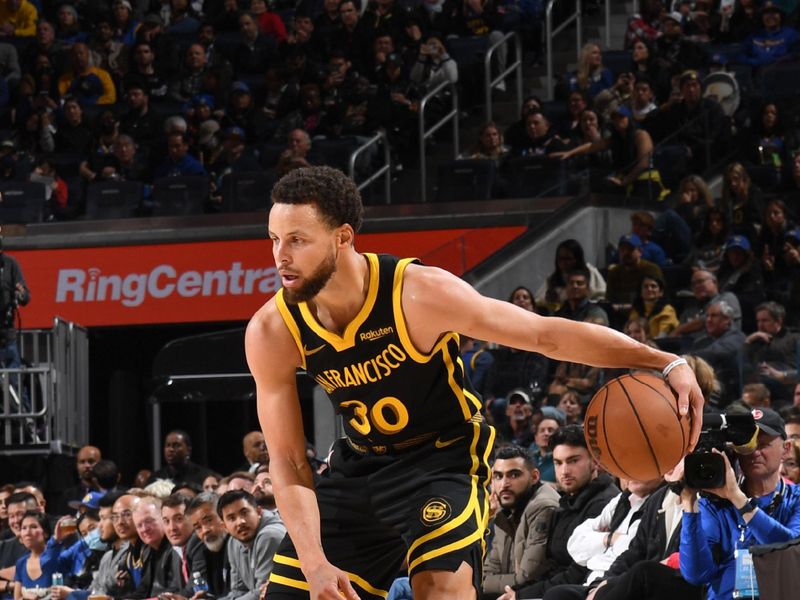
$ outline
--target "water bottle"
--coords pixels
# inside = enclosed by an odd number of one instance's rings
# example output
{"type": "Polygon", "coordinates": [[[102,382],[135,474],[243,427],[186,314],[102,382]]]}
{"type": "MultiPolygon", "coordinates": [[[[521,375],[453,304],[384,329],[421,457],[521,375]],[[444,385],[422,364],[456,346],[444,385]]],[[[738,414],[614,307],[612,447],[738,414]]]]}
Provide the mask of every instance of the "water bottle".
{"type": "Polygon", "coordinates": [[[205,579],[200,572],[193,572],[192,577],[192,586],[194,593],[203,592],[208,592],[209,588],[207,583],[205,579]]]}
{"type": "Polygon", "coordinates": [[[62,586],[64,585],[64,581],[62,573],[56,572],[52,574],[51,579],[51,585],[54,586],[62,586]]]}

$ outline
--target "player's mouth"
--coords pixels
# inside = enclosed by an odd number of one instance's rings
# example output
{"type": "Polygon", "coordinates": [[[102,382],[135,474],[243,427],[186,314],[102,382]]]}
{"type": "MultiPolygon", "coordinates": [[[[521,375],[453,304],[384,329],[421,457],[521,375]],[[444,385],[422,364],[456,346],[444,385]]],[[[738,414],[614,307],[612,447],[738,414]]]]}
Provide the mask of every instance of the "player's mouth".
{"type": "Polygon", "coordinates": [[[281,272],[280,275],[281,275],[282,285],[285,287],[293,287],[299,279],[299,276],[295,274],[285,272],[281,272]]]}

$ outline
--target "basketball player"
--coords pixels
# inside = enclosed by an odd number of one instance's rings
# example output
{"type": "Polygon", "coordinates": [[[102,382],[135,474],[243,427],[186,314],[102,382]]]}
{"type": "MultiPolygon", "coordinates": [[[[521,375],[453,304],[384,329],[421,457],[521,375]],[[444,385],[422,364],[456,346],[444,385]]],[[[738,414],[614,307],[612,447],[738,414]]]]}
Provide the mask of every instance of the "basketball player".
{"type": "Polygon", "coordinates": [[[406,259],[357,253],[354,240],[364,213],[356,186],[341,172],[324,166],[293,170],[275,185],[268,229],[275,261],[284,288],[255,314],[246,333],[246,355],[257,386],[258,413],[271,455],[270,467],[277,504],[289,534],[276,554],[266,598],[271,599],[303,597],[324,600],[382,599],[404,562],[408,565],[415,600],[475,598],[481,582],[480,571],[488,509],[489,458],[495,431],[480,418],[481,403],[464,379],[457,332],[562,360],[600,366],[667,370],[682,413],[693,410],[692,446],[699,435],[703,400],[692,371],[675,356],[638,343],[610,328],[540,316],[507,302],[486,298],[453,274],[406,259]],[[346,437],[333,445],[328,473],[315,486],[307,459],[295,369],[303,368],[324,388],[343,417],[346,437]]]}

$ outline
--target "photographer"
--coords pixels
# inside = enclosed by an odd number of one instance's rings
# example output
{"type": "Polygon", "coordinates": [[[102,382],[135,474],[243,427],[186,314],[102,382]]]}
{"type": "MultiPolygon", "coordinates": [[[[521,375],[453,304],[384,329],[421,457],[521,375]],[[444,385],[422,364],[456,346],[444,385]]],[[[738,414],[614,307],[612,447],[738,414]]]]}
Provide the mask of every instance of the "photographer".
{"type": "Polygon", "coordinates": [[[788,541],[800,536],[800,488],[785,483],[780,476],[781,461],[790,449],[782,417],[770,409],[763,408],[752,411],[758,429],[757,446],[753,453],[739,455],[738,460],[744,480],[739,484],[726,455],[722,454],[726,469],[725,484],[721,487],[704,490],[719,498],[698,498],[697,490],[686,488],[680,493],[683,511],[680,547],[680,569],[684,579],[693,584],[705,584],[709,585],[708,600],[726,600],[733,597],[737,575],[737,563],[746,563],[741,556],[750,546],[788,541]]]}
{"type": "MultiPolygon", "coordinates": [[[[3,252],[2,237],[0,237],[0,315],[2,315],[2,322],[0,326],[0,367],[7,369],[16,369],[21,367],[21,359],[17,342],[17,330],[15,322],[18,306],[26,306],[31,298],[21,270],[16,260],[3,252]]],[[[28,411],[30,407],[27,395],[23,393],[21,410],[28,411]]],[[[19,378],[15,377],[12,381],[15,387],[19,390],[20,384],[19,378]]]]}

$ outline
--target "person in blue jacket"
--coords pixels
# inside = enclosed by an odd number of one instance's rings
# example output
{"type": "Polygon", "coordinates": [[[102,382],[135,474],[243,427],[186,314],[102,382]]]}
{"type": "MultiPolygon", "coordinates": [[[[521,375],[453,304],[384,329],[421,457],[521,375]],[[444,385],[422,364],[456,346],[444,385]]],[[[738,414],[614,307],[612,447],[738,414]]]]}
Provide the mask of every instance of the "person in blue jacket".
{"type": "Polygon", "coordinates": [[[698,499],[697,491],[686,488],[680,493],[683,511],[680,547],[680,572],[689,583],[708,586],[708,600],[728,600],[733,598],[736,575],[736,552],[757,545],[784,542],[800,537],[800,487],[785,483],[780,475],[781,459],[790,449],[783,420],[775,411],[766,408],[752,410],[758,431],[757,446],[751,454],[741,454],[738,459],[744,478],[740,486],[726,455],[722,454],[726,467],[726,482],[723,487],[707,490],[726,502],[704,498],[698,499]]]}
{"type": "Polygon", "coordinates": [[[752,34],[743,42],[740,54],[737,61],[759,67],[794,58],[800,48],[800,33],[791,27],[783,26],[784,11],[778,6],[768,1],[762,9],[762,22],[765,28],[752,34]]]}
{"type": "Polygon", "coordinates": [[[49,598],[49,591],[52,584],[52,574],[63,571],[60,556],[63,549],[62,540],[65,536],[60,527],[61,522],[56,524],[55,535],[51,536],[51,527],[45,514],[30,509],[23,517],[21,524],[20,540],[28,552],[19,559],[15,565],[14,586],[14,600],[41,600],[45,597],[49,598]]]}

